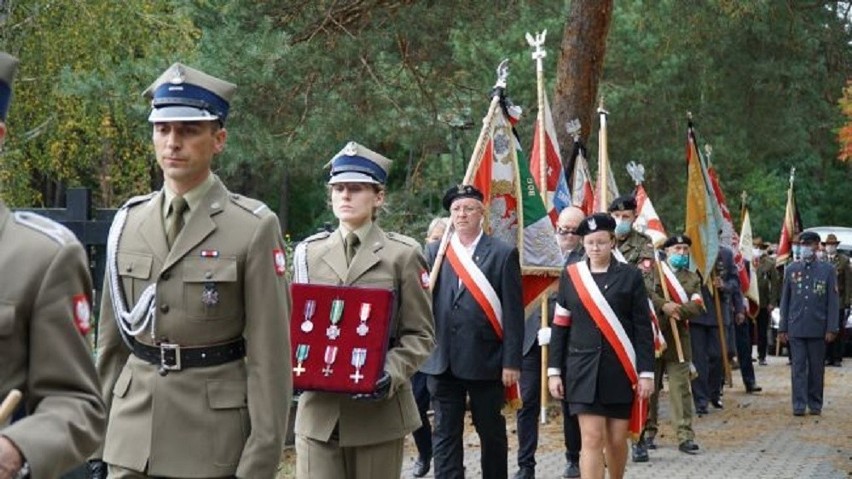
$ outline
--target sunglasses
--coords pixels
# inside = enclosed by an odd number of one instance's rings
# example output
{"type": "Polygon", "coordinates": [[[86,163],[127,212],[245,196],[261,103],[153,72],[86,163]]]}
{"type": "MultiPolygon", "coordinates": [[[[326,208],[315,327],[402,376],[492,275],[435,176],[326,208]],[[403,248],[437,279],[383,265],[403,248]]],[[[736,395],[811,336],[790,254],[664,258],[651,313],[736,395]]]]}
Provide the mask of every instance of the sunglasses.
{"type": "Polygon", "coordinates": [[[576,229],[570,228],[561,227],[557,227],[556,229],[556,233],[561,236],[572,235],[576,235],[576,229]]]}

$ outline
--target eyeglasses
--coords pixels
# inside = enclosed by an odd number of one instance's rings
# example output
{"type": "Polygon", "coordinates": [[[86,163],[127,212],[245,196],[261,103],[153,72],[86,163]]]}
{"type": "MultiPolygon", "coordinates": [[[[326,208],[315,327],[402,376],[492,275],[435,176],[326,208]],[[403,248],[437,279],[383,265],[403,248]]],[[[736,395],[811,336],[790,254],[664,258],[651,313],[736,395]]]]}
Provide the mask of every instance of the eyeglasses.
{"type": "Polygon", "coordinates": [[[454,214],[464,213],[467,214],[471,214],[480,210],[479,206],[454,206],[449,210],[454,214]]]}
{"type": "Polygon", "coordinates": [[[556,233],[561,236],[572,235],[577,235],[576,230],[577,229],[561,227],[562,226],[556,228],[556,233]]]}

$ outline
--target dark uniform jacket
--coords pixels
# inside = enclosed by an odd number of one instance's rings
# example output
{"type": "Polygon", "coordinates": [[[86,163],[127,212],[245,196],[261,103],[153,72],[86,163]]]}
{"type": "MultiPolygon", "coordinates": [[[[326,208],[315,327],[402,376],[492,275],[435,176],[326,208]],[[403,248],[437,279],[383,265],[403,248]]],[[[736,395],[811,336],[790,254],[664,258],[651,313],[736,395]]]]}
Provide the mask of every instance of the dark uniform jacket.
{"type": "Polygon", "coordinates": [[[760,304],[761,309],[773,304],[776,308],[779,303],[781,286],[780,275],[776,267],[775,261],[767,255],[762,255],[758,261],[756,275],[757,279],[760,304]]]}
{"type": "MultiPolygon", "coordinates": [[[[719,305],[721,309],[723,322],[727,325],[731,323],[734,310],[739,311],[743,310],[742,300],[737,300],[741,293],[738,272],[733,260],[733,255],[730,249],[721,246],[715,265],[715,274],[722,279],[724,285],[717,290],[719,294],[719,305]]],[[[715,299],[708,286],[704,285],[701,288],[706,311],[692,319],[690,323],[713,327],[718,326],[716,311],[715,299]]]]}
{"type": "MultiPolygon", "coordinates": [[[[436,375],[449,371],[458,378],[466,380],[501,380],[503,368],[520,369],[522,361],[522,346],[524,335],[524,317],[521,290],[521,280],[518,249],[484,233],[474,251],[473,260],[484,274],[500,299],[503,312],[502,324],[503,340],[498,337],[482,309],[466,287],[459,285],[459,278],[447,259],[443,262],[433,290],[433,310],[435,321],[437,346],[421,369],[424,373],[436,375]]],[[[427,263],[434,263],[438,246],[437,242],[427,246],[427,263]]]]}
{"type": "MultiPolygon", "coordinates": [[[[278,468],[292,391],[289,345],[290,302],[285,268],[275,260],[284,249],[277,216],[261,203],[229,192],[217,178],[196,211],[192,212],[171,250],[167,246],[162,211],[163,191],[129,201],[126,222],[117,250],[118,276],[124,298],[132,308],[148,284],[156,284],[156,340],[187,346],[207,346],[245,338],[246,358],[218,365],[185,369],[160,376],[157,367],[132,354],[122,340],[116,323],[108,279],[102,303],[97,365],[110,414],[103,455],[103,461],[155,476],[273,478],[278,468]],[[203,301],[206,292],[215,291],[215,302],[203,301]]],[[[139,342],[152,343],[149,328],[134,337],[139,342]]]]}
{"type": "Polygon", "coordinates": [[[26,417],[10,425],[0,424],[0,434],[14,442],[30,465],[32,478],[55,478],[84,460],[101,442],[105,428],[106,416],[89,347],[75,325],[75,320],[89,320],[92,286],[86,256],[82,246],[68,229],[46,218],[30,213],[13,213],[0,200],[0,339],[0,400],[13,389],[21,390],[26,417]]]}
{"type": "MultiPolygon", "coordinates": [[[[561,276],[557,302],[571,313],[571,327],[553,326],[548,367],[561,369],[565,378],[565,400],[569,402],[593,403],[598,397],[603,404],[631,403],[635,395],[630,382],[615,352],[583,305],[566,271],[561,276]]],[[[641,272],[634,266],[618,262],[613,258],[605,279],[606,288],[599,288],[620,321],[635,350],[637,373],[654,371],[654,346],[648,299],[641,272]]]]}
{"type": "Polygon", "coordinates": [[[849,271],[850,265],[850,259],[845,254],[837,253],[827,258],[828,262],[834,266],[837,277],[837,283],[840,302],[840,307],[843,308],[850,305],[850,295],[852,295],[852,284],[849,284],[849,279],[852,275],[849,271]]]}
{"type": "Polygon", "coordinates": [[[786,332],[790,337],[801,338],[817,338],[824,337],[826,333],[838,331],[839,302],[835,270],[831,264],[821,261],[795,261],[788,266],[785,271],[780,308],[781,319],[778,332],[786,332]]]}

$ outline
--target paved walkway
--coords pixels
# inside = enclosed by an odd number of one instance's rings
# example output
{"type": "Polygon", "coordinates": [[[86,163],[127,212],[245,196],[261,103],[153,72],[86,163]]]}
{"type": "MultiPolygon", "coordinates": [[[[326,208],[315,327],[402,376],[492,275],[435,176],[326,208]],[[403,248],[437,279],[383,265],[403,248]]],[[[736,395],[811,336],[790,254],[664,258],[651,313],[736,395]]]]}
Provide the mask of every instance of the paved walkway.
{"type": "MultiPolygon", "coordinates": [[[[823,416],[793,417],[790,404],[790,378],[786,358],[769,357],[769,366],[755,366],[758,382],[764,389],[762,393],[746,395],[738,371],[733,371],[733,388],[726,388],[723,410],[711,410],[709,415],[695,419],[696,441],[702,447],[699,455],[689,456],[679,452],[668,421],[667,398],[665,391],[661,399],[661,429],[657,441],[659,448],[651,453],[651,462],[640,464],[628,462],[626,478],[708,478],[747,479],[852,478],[852,358],[847,358],[842,368],[826,368],[826,384],[823,416]]],[[[561,449],[561,417],[556,416],[546,425],[542,426],[536,472],[538,478],[560,478],[565,465],[564,453],[561,449]]],[[[468,425],[465,440],[466,478],[481,478],[478,439],[468,418],[468,425]]],[[[508,462],[510,478],[517,469],[515,458],[517,451],[513,417],[508,420],[510,447],[508,462]]],[[[416,451],[409,439],[402,477],[409,479],[416,451]]]]}

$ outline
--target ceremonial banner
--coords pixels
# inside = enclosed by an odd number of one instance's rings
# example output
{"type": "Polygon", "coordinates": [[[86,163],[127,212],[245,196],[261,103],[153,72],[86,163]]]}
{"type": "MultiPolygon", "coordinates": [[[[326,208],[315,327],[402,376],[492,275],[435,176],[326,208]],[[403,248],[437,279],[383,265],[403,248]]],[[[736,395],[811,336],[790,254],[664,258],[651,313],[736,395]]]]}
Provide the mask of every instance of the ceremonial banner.
{"type": "Polygon", "coordinates": [[[554,287],[562,265],[562,256],[555,238],[553,223],[547,213],[539,191],[529,170],[529,162],[523,156],[506,113],[505,103],[495,114],[486,138],[482,157],[474,176],[474,186],[483,192],[486,209],[486,232],[518,248],[523,279],[523,299],[525,307],[529,307],[540,297],[554,287]]]}
{"type": "Polygon", "coordinates": [[[776,266],[782,266],[787,264],[792,258],[792,250],[793,238],[802,231],[802,226],[795,198],[794,187],[795,168],[792,167],[790,176],[784,220],[782,224],[781,233],[776,254],[776,266]]]}
{"type": "Polygon", "coordinates": [[[572,204],[573,205],[583,210],[587,215],[591,215],[594,211],[594,190],[587,160],[585,154],[585,148],[579,140],[575,138],[572,160],[571,188],[572,204]]]}
{"type": "Polygon", "coordinates": [[[714,208],[715,198],[711,196],[710,183],[697,144],[691,121],[688,123],[686,160],[688,177],[687,182],[685,232],[692,240],[691,253],[691,267],[700,271],[704,278],[705,282],[709,282],[719,247],[719,226],[714,208]]]}
{"type": "Polygon", "coordinates": [[[389,346],[391,318],[394,294],[392,290],[374,288],[348,287],[302,283],[292,283],[291,287],[292,305],[292,316],[290,326],[293,387],[297,390],[315,390],[353,394],[374,392],[376,383],[384,369],[385,357],[389,346]]]}
{"type": "Polygon", "coordinates": [[[571,198],[564,172],[555,129],[546,93],[543,92],[543,108],[539,111],[531,150],[530,165],[531,173],[536,185],[542,185],[541,173],[542,169],[546,172],[546,192],[548,212],[554,225],[560,211],[571,204],[571,198]],[[544,137],[545,156],[540,153],[541,146],[539,140],[544,137]],[[543,169],[539,160],[544,156],[546,164],[543,169]],[[544,135],[539,131],[544,128],[544,135]]]}
{"type": "Polygon", "coordinates": [[[729,245],[734,256],[733,260],[737,269],[741,290],[744,294],[750,289],[750,277],[742,254],[740,250],[740,242],[734,230],[732,217],[729,209],[715,169],[712,164],[707,168],[708,174],[717,203],[722,216],[720,240],[721,244],[729,245]]]}
{"type": "Polygon", "coordinates": [[[633,228],[638,231],[647,234],[652,240],[655,247],[659,248],[667,237],[664,227],[654,207],[643,186],[645,169],[643,165],[632,161],[626,165],[627,170],[634,182],[636,186],[634,193],[637,205],[637,217],[633,224],[633,228]]]}
{"type": "Polygon", "coordinates": [[[748,269],[749,279],[748,286],[743,288],[744,296],[748,302],[746,310],[751,318],[756,318],[759,311],[760,300],[756,274],[757,266],[754,262],[753,233],[748,209],[744,209],[742,226],[739,238],[739,244],[737,249],[743,260],[752,266],[748,269]]]}

